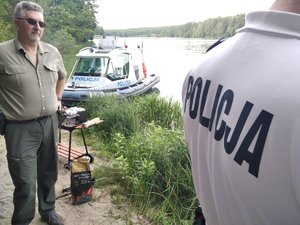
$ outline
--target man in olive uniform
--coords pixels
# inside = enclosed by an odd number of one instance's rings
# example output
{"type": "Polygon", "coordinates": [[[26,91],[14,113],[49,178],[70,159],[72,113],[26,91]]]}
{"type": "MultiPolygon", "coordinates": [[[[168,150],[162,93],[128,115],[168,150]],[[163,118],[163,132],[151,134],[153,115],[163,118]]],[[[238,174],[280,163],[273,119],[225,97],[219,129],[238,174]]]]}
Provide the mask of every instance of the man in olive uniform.
{"type": "Polygon", "coordinates": [[[52,225],[60,225],[64,224],[62,217],[55,212],[55,185],[58,174],[58,157],[57,153],[58,127],[56,112],[61,106],[61,98],[65,83],[66,72],[61,55],[56,48],[41,41],[45,26],[43,15],[43,10],[37,3],[22,1],[15,6],[15,14],[16,38],[0,44],[0,109],[4,114],[7,120],[4,137],[6,142],[8,166],[15,187],[13,196],[14,210],[11,224],[18,225],[30,224],[35,214],[36,182],[37,184],[38,207],[42,221],[52,225]]]}

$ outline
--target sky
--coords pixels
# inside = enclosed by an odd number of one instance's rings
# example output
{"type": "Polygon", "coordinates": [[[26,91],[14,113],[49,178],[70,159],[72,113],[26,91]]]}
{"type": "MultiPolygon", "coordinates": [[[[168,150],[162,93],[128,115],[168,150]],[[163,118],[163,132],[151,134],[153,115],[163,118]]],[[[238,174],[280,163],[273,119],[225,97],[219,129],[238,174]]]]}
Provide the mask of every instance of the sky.
{"type": "Polygon", "coordinates": [[[219,17],[232,16],[257,10],[268,10],[274,1],[275,0],[97,0],[97,4],[99,5],[97,19],[99,25],[105,29],[121,29],[147,27],[169,26],[176,25],[181,25],[190,22],[199,22],[209,18],[219,17]]]}

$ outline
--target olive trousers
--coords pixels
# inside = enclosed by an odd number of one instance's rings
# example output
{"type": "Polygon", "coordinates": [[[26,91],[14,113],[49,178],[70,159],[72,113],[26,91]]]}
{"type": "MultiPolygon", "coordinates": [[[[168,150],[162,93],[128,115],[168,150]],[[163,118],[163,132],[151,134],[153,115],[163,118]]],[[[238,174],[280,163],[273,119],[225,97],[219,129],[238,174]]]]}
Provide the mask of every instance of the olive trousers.
{"type": "Polygon", "coordinates": [[[5,134],[5,139],[7,151],[7,158],[9,171],[15,188],[13,195],[13,199],[14,209],[12,219],[12,225],[26,225],[30,223],[34,217],[35,213],[36,191],[36,183],[37,185],[38,207],[40,215],[44,215],[55,209],[55,185],[58,174],[58,157],[57,153],[58,131],[58,126],[56,113],[50,116],[45,118],[35,120],[16,122],[18,121],[11,121],[7,123],[5,134]]]}

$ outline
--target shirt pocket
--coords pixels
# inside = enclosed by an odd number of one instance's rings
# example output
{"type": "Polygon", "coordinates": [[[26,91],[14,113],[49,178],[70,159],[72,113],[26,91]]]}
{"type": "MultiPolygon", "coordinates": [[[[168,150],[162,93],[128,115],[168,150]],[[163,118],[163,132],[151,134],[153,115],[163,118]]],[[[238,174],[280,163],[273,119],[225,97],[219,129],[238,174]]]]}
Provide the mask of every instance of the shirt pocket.
{"type": "Polygon", "coordinates": [[[53,85],[54,84],[56,84],[58,79],[58,73],[57,66],[54,64],[50,64],[44,63],[44,73],[42,73],[42,75],[46,82],[53,85]]]}
{"type": "Polygon", "coordinates": [[[18,87],[16,86],[22,87],[23,85],[23,81],[27,79],[25,79],[25,74],[26,70],[25,68],[21,66],[16,64],[12,65],[13,64],[7,64],[9,65],[4,65],[4,72],[0,74],[2,75],[0,79],[1,81],[1,86],[6,87],[18,87]]]}

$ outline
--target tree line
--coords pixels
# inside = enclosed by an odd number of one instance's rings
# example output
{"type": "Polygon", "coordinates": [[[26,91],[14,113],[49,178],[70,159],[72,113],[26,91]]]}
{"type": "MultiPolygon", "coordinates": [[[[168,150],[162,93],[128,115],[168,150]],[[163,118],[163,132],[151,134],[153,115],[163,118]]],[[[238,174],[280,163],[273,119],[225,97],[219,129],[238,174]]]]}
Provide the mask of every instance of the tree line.
{"type": "MultiPolygon", "coordinates": [[[[44,41],[48,42],[54,45],[60,50],[62,54],[66,53],[76,45],[85,43],[92,39],[93,35],[113,36],[130,37],[136,36],[153,37],[172,37],[195,38],[212,38],[229,37],[233,35],[237,29],[244,25],[244,14],[234,16],[226,17],[211,18],[200,22],[192,22],[181,25],[173,26],[156,27],[110,30],[104,30],[101,26],[101,21],[97,22],[96,17],[97,9],[101,14],[101,8],[96,4],[96,0],[32,0],[41,5],[44,9],[44,18],[47,25],[44,36],[44,41]]],[[[13,38],[15,37],[14,23],[14,7],[20,0],[1,0],[0,5],[0,42],[13,38]]]]}
{"type": "Polygon", "coordinates": [[[119,36],[128,37],[133,36],[156,37],[172,37],[195,38],[212,38],[217,39],[221,37],[229,37],[233,35],[237,29],[242,27],[246,21],[244,19],[245,15],[241,13],[240,15],[224,17],[212,18],[205,20],[201,22],[192,22],[181,25],[174,26],[139,28],[126,29],[112,30],[106,30],[105,33],[107,35],[119,36]]]}

